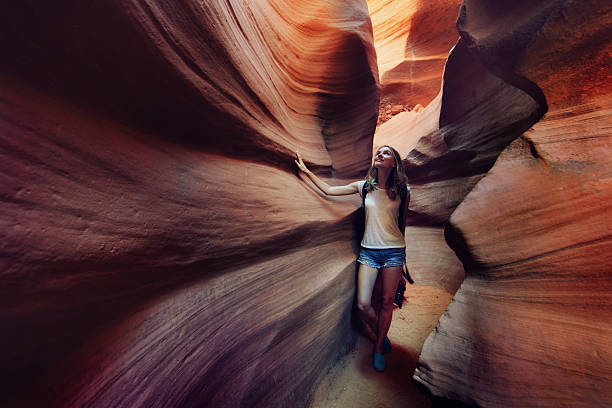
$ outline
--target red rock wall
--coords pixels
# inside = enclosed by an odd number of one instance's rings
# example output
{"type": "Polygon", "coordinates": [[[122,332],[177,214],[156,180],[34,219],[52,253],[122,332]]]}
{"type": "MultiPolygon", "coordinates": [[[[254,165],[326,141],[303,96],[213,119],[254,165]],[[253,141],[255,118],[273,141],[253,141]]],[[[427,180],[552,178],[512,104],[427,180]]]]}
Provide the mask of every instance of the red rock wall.
{"type": "Polygon", "coordinates": [[[446,243],[444,230],[449,218],[468,193],[493,165],[497,157],[508,144],[526,130],[542,115],[543,111],[529,95],[494,75],[471,53],[464,41],[460,41],[450,53],[445,69],[441,92],[422,112],[406,112],[398,115],[378,128],[375,137],[375,145],[388,144],[396,146],[405,159],[405,165],[412,189],[410,207],[406,222],[407,263],[412,276],[418,284],[439,286],[451,293],[455,292],[464,279],[464,267],[446,243]],[[488,121],[482,118],[495,118],[488,121]]]}
{"type": "MultiPolygon", "coordinates": [[[[434,394],[486,407],[562,406],[587,407],[608,405],[611,398],[612,358],[611,269],[612,259],[612,193],[610,157],[611,82],[608,75],[612,52],[610,37],[611,8],[594,2],[519,2],[512,5],[466,0],[463,4],[458,26],[467,49],[495,76],[525,92],[536,103],[550,109],[542,119],[505,149],[492,168],[452,214],[445,234],[466,268],[466,278],[444,315],[424,346],[414,378],[434,394]]],[[[487,129],[501,119],[482,112],[477,118],[484,128],[484,143],[494,142],[487,129]]],[[[519,109],[515,101],[508,100],[507,111],[519,109]]],[[[461,107],[449,117],[466,116],[461,107]]],[[[455,100],[456,94],[448,92],[446,96],[455,100]]],[[[449,58],[447,73],[453,61],[449,58]]]]}
{"type": "MultiPolygon", "coordinates": [[[[381,104],[378,127],[375,134],[375,146],[386,144],[393,145],[405,158],[422,137],[439,137],[439,125],[442,77],[449,51],[460,37],[455,26],[460,2],[387,1],[369,0],[368,5],[372,16],[375,45],[378,57],[381,82],[381,104]],[[411,109],[398,114],[392,110],[401,105],[411,109]],[[416,105],[428,106],[425,110],[413,109],[416,105]]],[[[463,279],[463,267],[444,239],[444,226],[450,214],[476,181],[465,184],[453,180],[454,176],[427,183],[421,182],[411,175],[412,179],[411,209],[412,213],[407,222],[406,236],[408,265],[412,276],[420,284],[439,286],[454,294],[463,279]]]]}
{"type": "Polygon", "coordinates": [[[0,80],[0,145],[2,149],[0,330],[2,406],[302,406],[329,362],[352,340],[348,320],[354,289],[353,202],[325,200],[293,174],[292,153],[298,148],[315,169],[336,177],[357,177],[368,167],[378,106],[376,69],[370,22],[365,2],[292,2],[271,0],[254,2],[56,2],[45,5],[31,0],[4,6],[0,18],[0,42],[3,50],[0,80]]]}
{"type": "Polygon", "coordinates": [[[386,113],[386,106],[403,105],[411,109],[418,104],[426,106],[433,100],[440,90],[441,79],[446,59],[449,51],[459,38],[455,25],[460,1],[388,0],[367,0],[368,6],[372,17],[375,45],[378,57],[380,74],[382,115],[386,113]]]}

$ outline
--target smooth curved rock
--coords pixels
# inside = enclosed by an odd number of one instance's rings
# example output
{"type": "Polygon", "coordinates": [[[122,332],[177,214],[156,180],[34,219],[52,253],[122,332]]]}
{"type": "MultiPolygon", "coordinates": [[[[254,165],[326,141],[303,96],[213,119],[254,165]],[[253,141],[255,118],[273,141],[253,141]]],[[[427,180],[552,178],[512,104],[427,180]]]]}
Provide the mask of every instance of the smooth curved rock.
{"type": "Polygon", "coordinates": [[[453,294],[464,280],[464,269],[457,257],[451,252],[444,239],[444,228],[452,213],[474,186],[493,165],[501,151],[515,138],[530,127],[542,114],[543,110],[529,95],[490,73],[470,51],[464,41],[459,41],[449,54],[440,94],[420,113],[408,112],[399,114],[378,128],[375,137],[375,145],[388,144],[397,147],[405,159],[404,163],[412,188],[410,207],[406,222],[407,263],[413,277],[418,284],[436,285],[453,294]],[[488,122],[482,118],[496,118],[488,122]]]}
{"type": "MultiPolygon", "coordinates": [[[[609,31],[612,9],[593,2],[548,1],[537,3],[521,2],[505,5],[466,0],[460,13],[459,28],[468,47],[492,72],[523,90],[542,106],[551,108],[543,119],[505,150],[484,179],[480,180],[452,215],[445,236],[466,267],[466,278],[437,327],[425,343],[414,378],[436,395],[486,407],[561,406],[591,407],[607,405],[611,398],[612,336],[610,291],[612,287],[610,272],[612,244],[612,169],[610,165],[612,100],[609,96],[611,85],[608,73],[612,52],[609,31]]],[[[499,117],[490,117],[487,122],[497,121],[499,117]]]]}
{"type": "Polygon", "coordinates": [[[381,106],[402,105],[412,108],[419,104],[426,107],[440,91],[441,78],[448,53],[459,37],[455,25],[460,1],[386,0],[367,0],[368,6],[372,17],[375,45],[378,57],[381,87],[381,106]]]}
{"type": "Polygon", "coordinates": [[[416,283],[440,286],[451,293],[456,291],[464,277],[463,267],[444,240],[444,227],[451,214],[471,189],[493,164],[497,156],[506,145],[525,130],[542,114],[531,98],[491,73],[468,49],[465,41],[459,41],[449,54],[448,50],[457,42],[458,34],[455,26],[459,3],[413,2],[409,4],[369,1],[381,76],[381,100],[384,104],[387,78],[396,78],[402,67],[406,68],[402,81],[411,86],[426,77],[431,83],[426,92],[416,93],[403,89],[398,92],[404,99],[401,103],[428,105],[423,111],[402,112],[378,127],[375,136],[375,145],[389,144],[397,148],[403,157],[407,157],[406,168],[413,187],[406,236],[408,266],[416,283]],[[496,123],[482,121],[483,117],[500,117],[496,123]],[[435,68],[421,66],[426,60],[428,64],[435,62],[435,68]]]}
{"type": "Polygon", "coordinates": [[[326,200],[294,175],[293,152],[298,148],[313,168],[336,177],[353,177],[368,168],[378,106],[377,75],[370,23],[365,2],[309,2],[298,9],[288,1],[255,2],[61,2],[46,5],[30,1],[4,6],[0,18],[0,42],[3,50],[0,80],[0,145],[3,152],[0,225],[2,230],[0,304],[2,406],[106,407],[303,405],[326,367],[352,340],[349,319],[354,283],[353,213],[359,200],[326,200]]]}
{"type": "Polygon", "coordinates": [[[357,173],[369,164],[367,147],[376,122],[377,76],[376,57],[371,45],[371,25],[365,5],[360,0],[339,5],[324,0],[310,3],[298,11],[283,1],[259,2],[249,6],[222,2],[140,2],[123,0],[85,5],[75,1],[64,1],[51,6],[27,1],[8,7],[2,18],[3,58],[10,62],[2,69],[52,92],[117,118],[141,129],[228,155],[251,157],[256,148],[263,154],[261,160],[276,164],[299,147],[308,159],[320,166],[331,166],[333,154],[339,157],[334,162],[339,173],[357,173]],[[345,145],[353,145],[355,160],[340,167],[344,153],[335,151],[345,145]],[[23,31],[26,23],[32,23],[36,30],[23,31]]]}

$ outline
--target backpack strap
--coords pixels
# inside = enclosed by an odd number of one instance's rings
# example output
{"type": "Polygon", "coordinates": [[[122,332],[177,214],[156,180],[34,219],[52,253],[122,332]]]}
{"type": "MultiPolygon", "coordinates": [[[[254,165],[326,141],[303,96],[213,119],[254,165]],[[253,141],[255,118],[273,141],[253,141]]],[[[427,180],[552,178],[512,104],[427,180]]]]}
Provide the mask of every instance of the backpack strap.
{"type": "Polygon", "coordinates": [[[405,219],[404,218],[404,209],[407,197],[407,188],[404,188],[400,190],[400,198],[401,198],[398,217],[398,224],[400,231],[403,235],[405,226],[404,223],[405,219]]]}
{"type": "Polygon", "coordinates": [[[365,198],[368,192],[366,188],[368,182],[366,180],[363,185],[361,191],[362,201],[362,205],[365,209],[365,198]]]}
{"type": "MultiPolygon", "coordinates": [[[[398,226],[403,235],[405,225],[404,224],[404,209],[407,197],[407,189],[405,188],[400,191],[400,204],[398,218],[398,226]]],[[[365,199],[368,192],[366,188],[368,182],[366,181],[363,185],[361,191],[362,201],[362,205],[365,209],[365,199]]]]}

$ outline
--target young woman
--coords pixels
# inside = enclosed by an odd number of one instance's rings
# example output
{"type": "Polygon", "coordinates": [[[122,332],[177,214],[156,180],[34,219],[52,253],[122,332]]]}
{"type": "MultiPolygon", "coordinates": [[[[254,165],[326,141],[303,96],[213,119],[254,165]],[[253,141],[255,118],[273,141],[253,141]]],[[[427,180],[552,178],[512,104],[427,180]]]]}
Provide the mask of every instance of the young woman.
{"type": "Polygon", "coordinates": [[[330,186],[315,175],[306,167],[299,152],[295,162],[300,170],[326,195],[345,195],[357,193],[361,195],[365,184],[366,195],[365,202],[365,230],[358,259],[359,264],[357,284],[357,306],[366,333],[374,342],[374,366],[376,370],[383,371],[386,365],[384,354],[391,351],[391,345],[387,335],[392,317],[394,298],[405,261],[405,245],[403,232],[399,229],[398,220],[402,189],[407,189],[405,209],[409,203],[408,187],[400,156],[396,150],[389,146],[382,146],[376,152],[373,165],[369,170],[365,179],[342,186],[330,186]],[[382,303],[378,314],[372,306],[372,295],[375,282],[380,272],[382,280],[382,303]]]}

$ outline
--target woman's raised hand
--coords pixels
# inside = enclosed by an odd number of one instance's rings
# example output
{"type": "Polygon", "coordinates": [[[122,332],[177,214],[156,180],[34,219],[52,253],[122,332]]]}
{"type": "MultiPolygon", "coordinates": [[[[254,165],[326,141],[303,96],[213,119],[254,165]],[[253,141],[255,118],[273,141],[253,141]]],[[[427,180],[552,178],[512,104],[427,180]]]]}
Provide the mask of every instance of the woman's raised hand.
{"type": "Polygon", "coordinates": [[[356,181],[352,183],[344,186],[331,186],[322,180],[309,170],[304,163],[301,154],[296,150],[296,158],[295,163],[298,167],[306,176],[309,179],[315,184],[318,189],[322,191],[326,195],[344,195],[356,193],[358,192],[358,185],[356,181]]]}
{"type": "Polygon", "coordinates": [[[296,151],[297,160],[295,160],[295,162],[299,169],[305,173],[309,171],[305,164],[304,163],[301,154],[300,155],[299,151],[296,151]]]}

